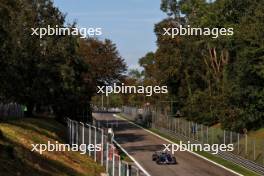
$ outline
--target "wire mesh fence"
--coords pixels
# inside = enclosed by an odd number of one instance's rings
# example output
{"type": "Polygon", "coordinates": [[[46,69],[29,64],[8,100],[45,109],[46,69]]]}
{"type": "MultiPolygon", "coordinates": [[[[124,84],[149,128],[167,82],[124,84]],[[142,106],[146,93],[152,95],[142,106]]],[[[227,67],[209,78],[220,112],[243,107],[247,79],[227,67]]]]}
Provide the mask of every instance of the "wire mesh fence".
{"type": "MultiPolygon", "coordinates": [[[[192,142],[212,145],[215,144],[233,144],[234,149],[231,153],[235,155],[252,161],[260,165],[264,165],[264,139],[250,136],[246,133],[243,134],[225,130],[218,126],[213,126],[211,127],[193,122],[180,117],[171,116],[168,112],[161,110],[157,108],[151,110],[149,109],[143,109],[143,111],[151,111],[151,127],[160,130],[168,132],[172,135],[181,136],[187,140],[192,142]]],[[[139,115],[138,109],[134,107],[123,107],[123,113],[131,120],[136,121],[139,115]]],[[[143,114],[148,114],[144,112],[143,114]]]]}
{"type": "Polygon", "coordinates": [[[13,118],[20,118],[24,117],[24,106],[21,105],[16,103],[7,103],[9,104],[0,103],[0,120],[5,120],[13,118]]]}
{"type": "Polygon", "coordinates": [[[68,136],[68,141],[70,145],[76,144],[79,146],[81,151],[86,150],[86,154],[92,158],[98,163],[105,167],[106,171],[109,176],[146,176],[146,174],[138,168],[136,164],[127,162],[122,160],[119,151],[113,142],[113,135],[108,134],[108,128],[100,128],[96,126],[89,124],[84,124],[67,118],[68,136]]]}

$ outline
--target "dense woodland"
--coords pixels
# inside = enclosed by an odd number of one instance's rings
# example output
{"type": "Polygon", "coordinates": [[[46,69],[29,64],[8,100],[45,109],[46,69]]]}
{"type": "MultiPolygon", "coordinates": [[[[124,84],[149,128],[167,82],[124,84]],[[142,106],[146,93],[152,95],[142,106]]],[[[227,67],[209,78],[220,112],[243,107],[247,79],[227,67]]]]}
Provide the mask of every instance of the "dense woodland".
{"type": "Polygon", "coordinates": [[[146,102],[156,103],[162,100],[168,100],[176,102],[176,106],[187,118],[200,123],[210,125],[221,123],[223,128],[239,131],[257,129],[264,126],[264,10],[264,0],[217,0],[213,1],[199,0],[161,0],[161,10],[169,16],[154,26],[154,31],[157,37],[157,51],[148,53],[138,61],[142,68],[142,72],[135,70],[130,71],[126,80],[123,74],[126,70],[126,66],[113,43],[109,40],[101,41],[95,38],[82,39],[75,36],[45,36],[42,40],[37,36],[32,36],[31,28],[43,27],[59,25],[60,26],[75,27],[76,23],[65,25],[65,15],[54,6],[51,0],[0,0],[0,81],[0,102],[15,102],[26,105],[28,109],[28,116],[32,116],[32,107],[51,106],[59,120],[67,116],[78,117],[78,112],[85,110],[90,115],[90,101],[95,94],[97,85],[110,85],[114,82],[124,81],[128,85],[167,85],[169,89],[169,95],[155,95],[149,98],[142,95],[127,95],[121,96],[113,95],[111,100],[112,106],[118,106],[126,104],[142,106],[146,102]],[[234,36],[220,36],[216,39],[209,36],[178,36],[174,38],[162,35],[162,28],[176,28],[180,25],[205,28],[234,28],[234,36]]]}
{"type": "MultiPolygon", "coordinates": [[[[111,82],[121,79],[126,67],[115,46],[110,40],[101,41],[95,38],[90,38],[82,39],[79,37],[70,35],[58,36],[46,36],[41,39],[37,36],[32,34],[31,28],[37,28],[50,26],[54,28],[57,24],[60,27],[75,27],[76,23],[65,25],[65,15],[54,6],[51,0],[0,0],[0,78],[1,82],[0,87],[0,103],[16,102],[27,106],[27,116],[32,116],[33,106],[37,110],[44,106],[48,106],[52,108],[57,118],[61,120],[66,117],[77,118],[79,112],[87,114],[90,114],[90,103],[91,97],[95,94],[97,85],[106,84],[111,84],[111,82]]],[[[78,119],[80,120],[91,121],[91,114],[89,119],[78,119]]]]}
{"type": "Polygon", "coordinates": [[[224,128],[242,132],[243,129],[257,129],[264,126],[264,7],[264,0],[218,0],[209,2],[205,0],[162,0],[161,5],[161,10],[167,14],[167,18],[155,25],[154,30],[157,37],[157,43],[158,49],[154,52],[148,53],[138,61],[144,69],[142,74],[145,82],[155,84],[168,85],[170,92],[169,99],[176,101],[177,107],[184,112],[186,117],[197,122],[212,125],[220,122],[224,128]],[[178,27],[179,24],[183,26],[191,25],[191,27],[212,28],[234,28],[234,36],[219,36],[216,40],[209,36],[178,36],[173,39],[167,36],[161,35],[163,27],[178,27]]]}

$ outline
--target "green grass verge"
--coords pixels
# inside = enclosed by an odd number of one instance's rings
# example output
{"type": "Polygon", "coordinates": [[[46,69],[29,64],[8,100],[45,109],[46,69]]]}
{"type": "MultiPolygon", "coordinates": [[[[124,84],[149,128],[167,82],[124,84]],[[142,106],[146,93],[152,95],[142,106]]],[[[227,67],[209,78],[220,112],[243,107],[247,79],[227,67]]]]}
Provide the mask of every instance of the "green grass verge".
{"type": "Polygon", "coordinates": [[[30,176],[99,176],[101,172],[105,172],[103,167],[96,163],[86,155],[83,155],[78,152],[66,151],[58,152],[60,151],[44,152],[42,155],[37,152],[32,152],[32,144],[47,144],[49,141],[54,144],[58,141],[60,143],[65,143],[67,130],[66,127],[51,118],[26,118],[19,120],[11,120],[3,122],[0,122],[0,175],[9,176],[25,175],[30,176]]]}

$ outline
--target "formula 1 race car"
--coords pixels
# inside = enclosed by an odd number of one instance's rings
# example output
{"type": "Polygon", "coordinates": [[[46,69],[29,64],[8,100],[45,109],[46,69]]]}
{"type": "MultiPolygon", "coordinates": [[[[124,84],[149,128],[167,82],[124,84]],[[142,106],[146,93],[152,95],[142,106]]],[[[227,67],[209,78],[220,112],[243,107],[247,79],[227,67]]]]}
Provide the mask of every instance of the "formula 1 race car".
{"type": "Polygon", "coordinates": [[[157,151],[152,155],[152,159],[154,162],[155,160],[157,164],[177,164],[176,158],[170,154],[167,153],[162,151],[157,151]]]}

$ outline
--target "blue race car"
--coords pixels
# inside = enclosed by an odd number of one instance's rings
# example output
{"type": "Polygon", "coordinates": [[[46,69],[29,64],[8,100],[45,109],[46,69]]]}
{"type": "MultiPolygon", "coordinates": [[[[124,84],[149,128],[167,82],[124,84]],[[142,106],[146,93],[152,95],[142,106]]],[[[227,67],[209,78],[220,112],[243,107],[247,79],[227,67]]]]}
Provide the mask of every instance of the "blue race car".
{"type": "Polygon", "coordinates": [[[170,154],[162,151],[157,151],[152,155],[152,159],[154,162],[155,160],[157,164],[177,164],[176,158],[170,154]]]}

